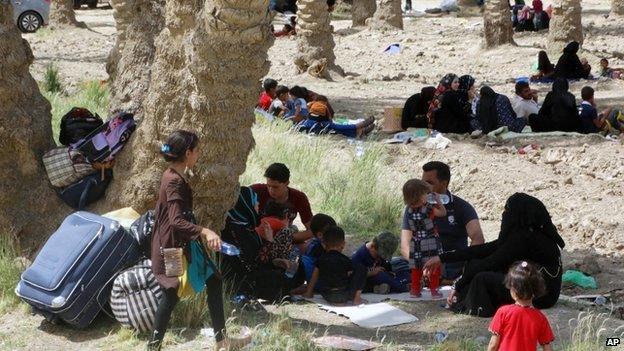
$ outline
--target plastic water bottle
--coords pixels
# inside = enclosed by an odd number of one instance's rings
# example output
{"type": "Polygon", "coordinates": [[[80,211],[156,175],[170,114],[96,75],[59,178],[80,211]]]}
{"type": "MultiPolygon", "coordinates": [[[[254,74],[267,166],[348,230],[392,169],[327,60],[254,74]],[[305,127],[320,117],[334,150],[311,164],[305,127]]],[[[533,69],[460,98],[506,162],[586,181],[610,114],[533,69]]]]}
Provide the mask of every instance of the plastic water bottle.
{"type": "Polygon", "coordinates": [[[221,247],[221,253],[222,253],[229,256],[239,256],[240,254],[240,250],[235,246],[231,244],[224,242],[222,242],[221,247]]]}
{"type": "Polygon", "coordinates": [[[285,276],[288,278],[293,278],[296,273],[298,269],[299,257],[299,249],[296,247],[294,247],[289,256],[289,260],[290,262],[289,267],[285,272],[285,276]]]}
{"type": "Polygon", "coordinates": [[[594,303],[599,306],[602,306],[606,304],[607,302],[607,300],[605,296],[600,295],[595,298],[594,303]]]}
{"type": "Polygon", "coordinates": [[[434,204],[434,205],[438,203],[437,200],[436,195],[438,195],[440,199],[440,202],[444,205],[448,204],[450,202],[450,198],[448,195],[444,194],[429,193],[427,196],[427,202],[430,204],[434,204]]]}
{"type": "Polygon", "coordinates": [[[364,147],[363,142],[358,140],[356,143],[355,156],[359,159],[360,157],[361,159],[364,154],[364,147]]]}

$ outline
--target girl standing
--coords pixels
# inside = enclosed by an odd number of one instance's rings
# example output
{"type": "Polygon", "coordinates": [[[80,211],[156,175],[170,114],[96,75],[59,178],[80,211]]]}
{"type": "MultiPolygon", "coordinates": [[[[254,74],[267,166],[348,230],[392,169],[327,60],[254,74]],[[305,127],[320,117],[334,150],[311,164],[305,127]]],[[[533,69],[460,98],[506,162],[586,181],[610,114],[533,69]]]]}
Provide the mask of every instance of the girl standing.
{"type": "MultiPolygon", "coordinates": [[[[197,162],[199,154],[198,139],[196,134],[182,130],[177,130],[170,135],[161,149],[161,153],[165,160],[169,162],[169,166],[163,173],[155,214],[155,222],[152,240],[152,269],[155,276],[164,291],[158,306],[155,321],[148,345],[148,350],[160,350],[163,339],[173,310],[179,299],[178,295],[179,277],[171,273],[168,276],[165,266],[164,249],[182,248],[187,261],[191,260],[189,245],[193,240],[201,239],[207,248],[214,251],[221,251],[221,239],[216,233],[209,229],[194,224],[192,191],[187,178],[193,174],[191,170],[197,162]]],[[[250,341],[225,339],[225,322],[223,306],[221,277],[210,260],[205,256],[206,263],[213,271],[205,281],[207,292],[207,301],[213,328],[215,331],[216,349],[233,347],[250,341]]]]}

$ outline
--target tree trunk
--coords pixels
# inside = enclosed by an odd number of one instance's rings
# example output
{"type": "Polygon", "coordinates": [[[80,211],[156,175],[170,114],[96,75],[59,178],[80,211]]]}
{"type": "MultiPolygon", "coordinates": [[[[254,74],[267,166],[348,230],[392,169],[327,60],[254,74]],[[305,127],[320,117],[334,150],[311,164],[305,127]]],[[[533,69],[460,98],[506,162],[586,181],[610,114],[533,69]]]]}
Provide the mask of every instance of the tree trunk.
{"type": "Polygon", "coordinates": [[[611,12],[613,15],[620,16],[624,16],[624,0],[611,0],[611,12]]]}
{"type": "Polygon", "coordinates": [[[7,0],[0,0],[0,77],[0,170],[0,221],[1,235],[8,235],[19,240],[21,247],[25,249],[35,249],[58,224],[63,215],[69,212],[69,208],[63,205],[50,187],[41,160],[44,153],[53,147],[51,123],[51,107],[48,101],[42,96],[36,83],[28,70],[34,58],[28,42],[22,38],[13,20],[11,2],[7,0]]]}
{"type": "Polygon", "coordinates": [[[458,4],[459,7],[463,7],[478,6],[477,1],[475,0],[458,0],[457,4],[458,4]]]}
{"type": "Polygon", "coordinates": [[[76,19],[73,5],[75,0],[52,0],[50,6],[49,21],[51,29],[68,27],[72,26],[79,27],[87,27],[83,22],[78,22],[76,19]]]}
{"type": "Polygon", "coordinates": [[[403,29],[403,24],[401,4],[401,0],[381,0],[378,5],[373,17],[371,20],[371,26],[374,28],[384,30],[403,29]]]}
{"type": "Polygon", "coordinates": [[[353,0],[353,4],[351,9],[352,13],[352,25],[353,27],[366,25],[366,19],[373,17],[376,10],[376,0],[353,0]]]}
{"type": "Polygon", "coordinates": [[[333,28],[330,23],[330,15],[326,1],[320,0],[300,0],[298,4],[297,35],[297,48],[298,52],[295,60],[295,64],[298,68],[299,73],[309,72],[307,73],[318,78],[329,79],[344,75],[343,69],[336,65],[334,51],[335,43],[333,39],[333,28]]]}
{"type": "Polygon", "coordinates": [[[270,17],[266,10],[269,1],[221,0],[196,1],[180,0],[167,0],[165,10],[165,26],[156,40],[156,51],[148,94],[144,102],[144,116],[129,146],[120,155],[115,171],[115,180],[107,193],[109,203],[133,207],[140,212],[153,208],[158,195],[159,182],[166,165],[157,151],[167,135],[178,128],[196,132],[200,138],[200,159],[191,182],[195,195],[195,212],[201,224],[218,230],[223,225],[224,215],[235,201],[239,187],[238,178],[245,171],[247,156],[254,144],[251,129],[255,119],[252,109],[257,99],[257,91],[251,88],[268,72],[269,65],[267,51],[273,41],[269,31],[270,17]]]}
{"type": "Polygon", "coordinates": [[[111,4],[114,9],[113,15],[115,19],[117,30],[117,36],[116,43],[109,55],[106,68],[109,75],[111,102],[111,109],[121,109],[134,113],[136,119],[141,119],[141,108],[149,87],[152,66],[156,49],[154,41],[164,26],[164,10],[165,0],[112,0],[111,4]]]}
{"type": "Polygon", "coordinates": [[[560,0],[553,5],[553,17],[550,22],[550,26],[548,40],[548,47],[550,51],[561,51],[569,42],[576,41],[582,44],[583,42],[583,34],[581,20],[581,11],[582,9],[580,0],[560,0]]]}
{"type": "Polygon", "coordinates": [[[486,2],[484,13],[484,40],[483,47],[488,49],[507,44],[515,45],[513,38],[513,29],[508,0],[491,0],[486,2]]]}

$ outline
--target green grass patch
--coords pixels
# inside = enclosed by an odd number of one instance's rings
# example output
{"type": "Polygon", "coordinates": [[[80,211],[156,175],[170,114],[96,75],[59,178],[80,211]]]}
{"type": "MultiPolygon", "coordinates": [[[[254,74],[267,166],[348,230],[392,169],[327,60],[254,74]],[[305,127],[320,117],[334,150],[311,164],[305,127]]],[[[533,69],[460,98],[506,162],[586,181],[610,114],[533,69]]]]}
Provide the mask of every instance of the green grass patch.
{"type": "Polygon", "coordinates": [[[59,76],[58,69],[54,63],[51,63],[47,65],[44,75],[43,87],[46,92],[54,94],[55,93],[60,93],[62,90],[62,88],[59,76]]]}
{"type": "Polygon", "coordinates": [[[400,189],[392,186],[384,177],[389,158],[384,144],[373,142],[361,142],[365,153],[360,157],[356,156],[357,143],[350,144],[342,137],[310,136],[291,130],[291,123],[278,121],[271,124],[260,122],[255,125],[253,132],[256,145],[248,159],[246,172],[241,176],[241,184],[248,184],[265,181],[263,175],[265,168],[273,162],[285,163],[291,171],[291,186],[305,192],[309,198],[314,213],[325,213],[334,217],[345,229],[348,233],[361,237],[370,237],[384,230],[396,231],[403,206],[400,189]]]}
{"type": "Polygon", "coordinates": [[[0,314],[4,314],[15,307],[18,304],[19,300],[14,291],[16,286],[19,281],[21,272],[20,268],[16,262],[17,252],[14,246],[14,241],[6,235],[2,235],[0,238],[0,314]]]}

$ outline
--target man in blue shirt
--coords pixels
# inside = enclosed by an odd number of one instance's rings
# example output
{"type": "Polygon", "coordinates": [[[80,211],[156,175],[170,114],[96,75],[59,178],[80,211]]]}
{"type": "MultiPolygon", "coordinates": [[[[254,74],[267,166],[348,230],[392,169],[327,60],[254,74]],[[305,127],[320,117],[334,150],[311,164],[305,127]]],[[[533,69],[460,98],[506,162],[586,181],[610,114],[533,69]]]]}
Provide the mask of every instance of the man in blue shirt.
{"type": "MultiPolygon", "coordinates": [[[[450,198],[450,202],[444,206],[448,214],[444,217],[435,218],[434,223],[437,228],[444,251],[451,251],[468,247],[468,238],[470,238],[470,245],[479,245],[484,243],[484,239],[478,216],[473,206],[459,197],[451,193],[448,189],[451,176],[450,169],[448,165],[442,162],[436,161],[426,163],[422,168],[423,170],[422,180],[430,184],[434,192],[441,194],[447,194],[450,198]]],[[[442,273],[442,278],[446,281],[455,279],[462,274],[463,262],[458,263],[446,264],[442,273]]]]}

